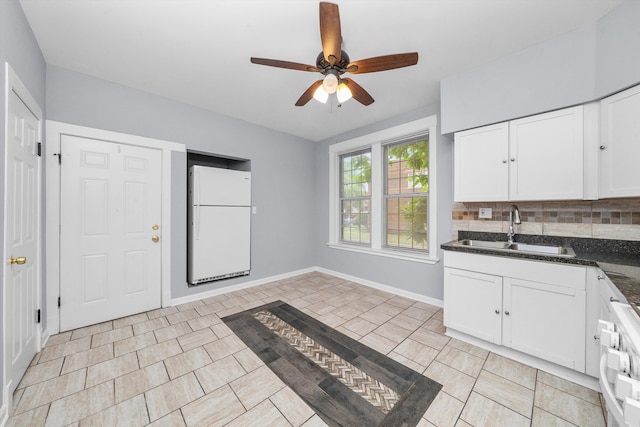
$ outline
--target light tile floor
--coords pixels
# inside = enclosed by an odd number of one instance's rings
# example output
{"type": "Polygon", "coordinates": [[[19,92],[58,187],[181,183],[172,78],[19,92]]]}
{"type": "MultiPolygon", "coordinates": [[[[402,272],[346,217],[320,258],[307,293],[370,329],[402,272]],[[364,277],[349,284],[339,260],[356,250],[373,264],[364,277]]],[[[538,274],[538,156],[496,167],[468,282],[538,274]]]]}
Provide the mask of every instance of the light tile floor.
{"type": "Polygon", "coordinates": [[[441,308],[373,289],[322,273],[311,273],[299,276],[178,306],[156,310],[52,336],[45,347],[35,358],[15,393],[12,414],[7,426],[239,426],[324,426],[322,420],[248,349],[220,319],[224,316],[277,300],[282,300],[367,345],[443,384],[443,388],[424,415],[419,426],[605,426],[599,393],[444,335],[441,308]]]}

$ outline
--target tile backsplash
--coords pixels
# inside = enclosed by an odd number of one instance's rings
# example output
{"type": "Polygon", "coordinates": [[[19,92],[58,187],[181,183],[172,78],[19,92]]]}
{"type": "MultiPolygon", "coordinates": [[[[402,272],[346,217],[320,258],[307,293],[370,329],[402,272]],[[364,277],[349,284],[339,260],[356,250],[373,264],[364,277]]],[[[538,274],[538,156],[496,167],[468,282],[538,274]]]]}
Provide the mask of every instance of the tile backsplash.
{"type": "Polygon", "coordinates": [[[629,198],[588,201],[513,202],[488,202],[454,203],[452,207],[453,224],[452,237],[457,240],[458,230],[492,232],[508,232],[509,207],[515,203],[520,211],[522,224],[514,226],[516,233],[527,234],[563,236],[640,241],[640,198],[629,198]],[[479,219],[479,208],[492,208],[492,218],[479,219]]]}

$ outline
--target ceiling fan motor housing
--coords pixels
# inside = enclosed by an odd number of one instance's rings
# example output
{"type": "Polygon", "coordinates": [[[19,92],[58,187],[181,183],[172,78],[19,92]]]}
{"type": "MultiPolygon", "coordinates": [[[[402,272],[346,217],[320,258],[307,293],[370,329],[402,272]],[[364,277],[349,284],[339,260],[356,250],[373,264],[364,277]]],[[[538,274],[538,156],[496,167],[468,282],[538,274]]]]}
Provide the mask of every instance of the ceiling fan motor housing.
{"type": "Polygon", "coordinates": [[[322,51],[318,55],[316,61],[316,66],[324,76],[331,70],[336,70],[340,75],[347,71],[346,69],[350,62],[349,57],[345,51],[341,50],[341,58],[339,62],[336,62],[334,66],[333,66],[326,60],[322,51]]]}

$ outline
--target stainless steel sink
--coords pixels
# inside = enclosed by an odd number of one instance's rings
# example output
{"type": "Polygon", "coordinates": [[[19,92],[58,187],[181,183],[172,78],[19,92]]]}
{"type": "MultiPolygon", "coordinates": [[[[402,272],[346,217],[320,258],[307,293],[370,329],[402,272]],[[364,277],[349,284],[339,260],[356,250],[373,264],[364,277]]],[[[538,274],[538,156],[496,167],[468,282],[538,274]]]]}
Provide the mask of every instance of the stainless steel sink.
{"type": "Polygon", "coordinates": [[[454,246],[460,246],[471,247],[479,249],[493,250],[513,252],[519,252],[543,255],[566,257],[575,257],[575,252],[569,246],[560,246],[542,245],[522,243],[513,243],[493,241],[484,241],[480,240],[464,239],[453,243],[454,246]]]}
{"type": "Polygon", "coordinates": [[[538,253],[561,256],[575,257],[575,253],[570,247],[562,246],[554,246],[540,245],[520,243],[514,243],[509,245],[509,249],[522,252],[527,252],[538,253]]]}
{"type": "Polygon", "coordinates": [[[455,242],[454,241],[454,245],[461,246],[465,246],[477,248],[490,249],[508,249],[509,243],[505,242],[489,241],[488,241],[466,239],[455,242]]]}

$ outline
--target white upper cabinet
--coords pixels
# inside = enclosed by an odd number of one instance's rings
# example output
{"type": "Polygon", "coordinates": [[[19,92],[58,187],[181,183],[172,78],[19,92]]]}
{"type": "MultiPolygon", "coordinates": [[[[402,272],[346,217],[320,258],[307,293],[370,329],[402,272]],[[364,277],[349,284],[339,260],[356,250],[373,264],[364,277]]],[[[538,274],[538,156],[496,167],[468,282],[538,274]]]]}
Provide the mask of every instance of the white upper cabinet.
{"type": "Polygon", "coordinates": [[[456,201],[508,201],[508,189],[509,169],[508,161],[509,139],[508,122],[498,124],[456,133],[454,144],[454,185],[456,201]]]}
{"type": "Polygon", "coordinates": [[[455,201],[506,201],[583,199],[583,185],[584,115],[582,106],[578,106],[511,121],[456,133],[454,143],[455,166],[454,174],[455,201]]]}
{"type": "Polygon", "coordinates": [[[583,107],[579,106],[515,120],[510,122],[509,155],[510,175],[509,186],[510,200],[554,200],[583,199],[583,107]]]}
{"type": "Polygon", "coordinates": [[[599,187],[599,194],[600,198],[615,197],[640,197],[640,85],[629,89],[606,98],[601,101],[601,125],[599,187]]]}

